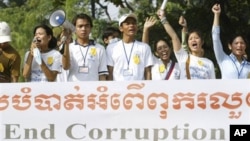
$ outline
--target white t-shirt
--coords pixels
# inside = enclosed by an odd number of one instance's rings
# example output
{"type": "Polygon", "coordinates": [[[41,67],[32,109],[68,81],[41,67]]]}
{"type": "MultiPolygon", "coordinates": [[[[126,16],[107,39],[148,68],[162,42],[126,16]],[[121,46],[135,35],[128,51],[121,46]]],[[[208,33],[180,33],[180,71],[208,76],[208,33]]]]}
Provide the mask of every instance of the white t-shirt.
{"type": "Polygon", "coordinates": [[[124,43],[122,40],[115,43],[110,44],[108,45],[106,50],[107,54],[107,62],[108,66],[112,66],[113,68],[113,79],[114,81],[133,80],[144,80],[144,70],[145,68],[153,65],[153,61],[152,54],[151,50],[148,44],[142,42],[136,41],[129,43],[124,43]]]}
{"type": "Polygon", "coordinates": [[[106,54],[105,49],[102,45],[95,43],[96,44],[91,44],[85,47],[81,46],[75,42],[76,43],[71,43],[69,46],[70,58],[70,62],[71,66],[68,73],[68,81],[98,81],[99,79],[99,75],[108,74],[106,59],[106,54]]]}
{"type": "MultiPolygon", "coordinates": [[[[61,66],[61,56],[60,52],[54,49],[48,52],[44,53],[41,53],[42,60],[43,60],[46,65],[50,70],[60,72],[61,66]]],[[[44,73],[38,63],[33,59],[32,61],[31,70],[31,82],[48,82],[48,81],[44,73]]],[[[26,62],[28,55],[30,51],[27,51],[25,55],[24,62],[26,62]]],[[[56,79],[55,81],[57,81],[56,79]]]]}
{"type": "MultiPolygon", "coordinates": [[[[61,64],[60,71],[57,75],[57,82],[67,82],[68,74],[68,70],[64,70],[62,66],[61,64]]],[[[62,59],[61,58],[61,60],[62,60],[62,59]]]]}
{"type": "Polygon", "coordinates": [[[212,61],[206,58],[200,57],[195,56],[191,54],[189,54],[182,48],[179,51],[175,52],[175,55],[179,64],[181,70],[181,74],[180,79],[187,79],[186,67],[186,63],[188,58],[188,54],[190,56],[189,66],[189,70],[191,79],[214,79],[216,78],[215,75],[214,65],[212,61]]]}
{"type": "Polygon", "coordinates": [[[174,62],[171,59],[169,62],[166,67],[160,58],[154,57],[154,64],[151,69],[152,76],[152,80],[166,80],[166,76],[170,73],[170,75],[168,79],[169,80],[173,80],[180,79],[180,71],[181,73],[178,63],[174,62]],[[173,64],[174,66],[172,71],[170,71],[170,69],[173,64]]]}

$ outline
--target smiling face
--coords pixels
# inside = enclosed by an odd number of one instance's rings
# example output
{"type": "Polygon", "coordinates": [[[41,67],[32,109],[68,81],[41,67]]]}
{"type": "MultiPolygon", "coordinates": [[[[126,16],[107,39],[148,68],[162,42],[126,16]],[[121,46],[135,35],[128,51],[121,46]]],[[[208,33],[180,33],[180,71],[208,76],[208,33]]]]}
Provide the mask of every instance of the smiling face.
{"type": "Polygon", "coordinates": [[[246,46],[246,42],[244,40],[241,36],[237,36],[231,43],[230,45],[229,43],[229,48],[232,52],[237,58],[240,57],[240,58],[244,55],[245,55],[246,46]]]}
{"type": "Polygon", "coordinates": [[[162,61],[169,61],[171,53],[171,49],[170,48],[165,41],[161,40],[157,42],[155,50],[156,54],[159,58],[161,58],[162,61]]]}
{"type": "Polygon", "coordinates": [[[192,54],[197,54],[199,57],[198,53],[199,55],[202,51],[203,39],[202,41],[201,37],[198,32],[193,32],[189,34],[188,41],[188,46],[192,54]]]}

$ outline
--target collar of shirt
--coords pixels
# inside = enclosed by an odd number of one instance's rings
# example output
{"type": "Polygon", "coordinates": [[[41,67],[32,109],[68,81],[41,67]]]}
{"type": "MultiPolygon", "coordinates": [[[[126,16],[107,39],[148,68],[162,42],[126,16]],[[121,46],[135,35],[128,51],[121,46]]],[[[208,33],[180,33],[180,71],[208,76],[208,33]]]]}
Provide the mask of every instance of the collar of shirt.
{"type": "MultiPolygon", "coordinates": [[[[237,60],[236,56],[232,53],[229,55],[233,62],[237,62],[237,60]]],[[[243,59],[241,63],[242,64],[248,63],[245,57],[243,57],[243,59]]]]}
{"type": "MultiPolygon", "coordinates": [[[[82,47],[90,46],[91,45],[95,45],[95,41],[93,40],[89,40],[89,41],[88,45],[82,47]]],[[[75,45],[76,45],[83,46],[77,42],[77,40],[75,40],[75,45]]]]}

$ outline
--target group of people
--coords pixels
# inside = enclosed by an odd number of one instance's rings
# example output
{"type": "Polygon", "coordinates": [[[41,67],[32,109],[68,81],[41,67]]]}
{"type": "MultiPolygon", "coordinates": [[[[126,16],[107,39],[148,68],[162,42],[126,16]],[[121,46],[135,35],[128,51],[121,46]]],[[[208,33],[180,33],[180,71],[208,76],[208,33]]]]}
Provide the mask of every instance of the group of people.
{"type": "MultiPolygon", "coordinates": [[[[204,41],[199,30],[194,30],[187,32],[187,22],[184,17],[180,17],[179,24],[183,27],[181,40],[168,21],[164,10],[158,10],[157,15],[165,30],[171,39],[173,48],[169,44],[164,38],[158,40],[152,48],[149,45],[149,29],[158,21],[152,17],[147,18],[144,24],[142,41],[136,40],[137,28],[137,18],[135,14],[125,14],[119,20],[119,30],[115,28],[108,28],[103,34],[103,40],[106,47],[90,39],[91,30],[93,26],[91,17],[84,13],[78,14],[73,18],[72,23],[75,27],[76,40],[72,38],[72,32],[66,29],[62,30],[61,37],[65,40],[60,44],[61,39],[56,39],[51,28],[46,25],[40,25],[34,28],[34,39],[31,44],[30,50],[25,54],[23,67],[21,72],[26,82],[44,82],[67,81],[103,81],[107,80],[116,81],[143,80],[199,79],[216,79],[215,75],[214,64],[210,59],[203,57],[204,51],[202,48],[204,41]],[[176,55],[177,63],[170,57],[176,55]],[[59,46],[64,48],[58,48],[59,46]]],[[[211,9],[214,14],[214,18],[212,30],[213,47],[216,59],[222,74],[222,79],[245,79],[250,78],[250,64],[245,57],[245,52],[247,45],[247,40],[241,35],[236,35],[229,44],[230,54],[228,55],[224,52],[220,38],[220,27],[219,22],[221,9],[219,4],[215,4],[211,9]]],[[[10,44],[11,39],[10,34],[10,28],[6,22],[0,22],[0,82],[18,82],[21,65],[20,56],[10,44]]]]}

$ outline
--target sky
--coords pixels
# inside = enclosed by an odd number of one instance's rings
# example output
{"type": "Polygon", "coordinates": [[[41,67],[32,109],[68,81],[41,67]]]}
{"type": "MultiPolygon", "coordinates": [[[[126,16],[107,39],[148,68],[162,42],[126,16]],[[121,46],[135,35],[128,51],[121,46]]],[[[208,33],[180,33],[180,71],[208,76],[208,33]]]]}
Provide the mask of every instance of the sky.
{"type": "Polygon", "coordinates": [[[113,20],[118,20],[118,12],[119,14],[118,10],[119,12],[119,7],[116,7],[113,3],[109,3],[108,6],[108,11],[110,15],[113,20]]]}

